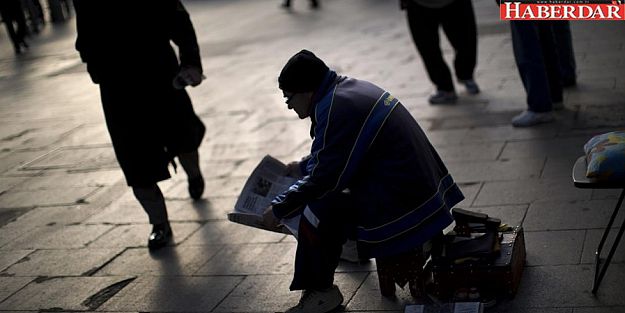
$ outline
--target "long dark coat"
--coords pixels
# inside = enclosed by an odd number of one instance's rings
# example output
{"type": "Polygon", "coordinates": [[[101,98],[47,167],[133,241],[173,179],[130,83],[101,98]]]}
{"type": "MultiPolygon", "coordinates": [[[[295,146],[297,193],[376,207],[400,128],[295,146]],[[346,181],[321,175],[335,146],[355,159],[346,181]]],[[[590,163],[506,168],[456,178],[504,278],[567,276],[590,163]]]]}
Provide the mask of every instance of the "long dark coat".
{"type": "Polygon", "coordinates": [[[169,178],[168,163],[181,152],[193,152],[199,147],[205,132],[204,126],[193,110],[187,91],[174,89],[172,82],[180,67],[192,65],[201,68],[200,54],[195,33],[188,14],[179,0],[139,0],[121,1],[99,0],[74,0],[77,17],[77,34],[76,47],[94,82],[99,84],[103,108],[107,125],[118,161],[130,186],[144,186],[169,178]],[[170,42],[174,42],[179,48],[180,63],[170,42]]]}

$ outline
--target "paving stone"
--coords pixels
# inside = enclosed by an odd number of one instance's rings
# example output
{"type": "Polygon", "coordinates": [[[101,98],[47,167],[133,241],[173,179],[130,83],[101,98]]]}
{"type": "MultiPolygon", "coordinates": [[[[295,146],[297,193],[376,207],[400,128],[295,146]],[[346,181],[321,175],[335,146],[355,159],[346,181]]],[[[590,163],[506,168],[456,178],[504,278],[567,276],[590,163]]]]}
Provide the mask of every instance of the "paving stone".
{"type": "Polygon", "coordinates": [[[148,223],[149,221],[147,215],[139,203],[134,197],[131,190],[127,190],[124,194],[109,205],[102,209],[100,213],[96,213],[85,221],[85,223],[99,223],[122,224],[148,223]]]}
{"type": "Polygon", "coordinates": [[[513,160],[481,161],[462,161],[446,162],[447,168],[457,182],[473,182],[503,180],[513,180],[534,178],[538,178],[544,163],[544,159],[527,159],[521,160],[515,159],[513,160]]]}
{"type": "Polygon", "coordinates": [[[83,247],[114,227],[107,225],[73,225],[71,226],[56,226],[40,227],[28,230],[9,244],[2,246],[2,250],[40,249],[75,249],[83,247]]]}
{"type": "Polygon", "coordinates": [[[258,243],[277,243],[284,239],[287,235],[263,230],[227,221],[216,221],[206,223],[196,232],[182,244],[183,246],[196,245],[208,245],[231,244],[258,243]]]}
{"type": "Polygon", "coordinates": [[[155,251],[151,251],[145,248],[134,248],[128,249],[96,273],[97,275],[102,276],[134,275],[141,276],[173,276],[190,275],[197,271],[200,267],[213,257],[222,248],[219,246],[212,246],[210,247],[166,247],[155,251]]]}
{"type": "Polygon", "coordinates": [[[551,158],[547,158],[543,171],[541,174],[540,178],[547,179],[552,179],[565,180],[572,181],[572,170],[576,160],[571,159],[551,158]]]}
{"type": "Polygon", "coordinates": [[[14,250],[12,251],[3,251],[0,255],[0,271],[1,271],[12,265],[28,255],[34,251],[35,250],[14,250]]]}
{"type": "Polygon", "coordinates": [[[1,194],[13,188],[18,185],[22,182],[28,178],[24,177],[0,177],[0,194],[1,194]]]}
{"type": "MultiPolygon", "coordinates": [[[[297,304],[301,295],[300,292],[289,292],[289,286],[292,278],[291,275],[257,275],[252,276],[247,276],[226,298],[213,312],[254,312],[258,311],[281,312],[297,304]]],[[[340,273],[335,275],[335,283],[339,288],[344,297],[343,305],[347,304],[365,278],[366,273],[358,273],[342,274],[340,273]]]]}
{"type": "MultiPolygon", "coordinates": [[[[589,263],[594,264],[595,260],[595,252],[597,251],[598,245],[604,233],[604,229],[592,229],[586,231],[586,237],[583,245],[584,249],[582,255],[581,263],[589,263]]],[[[612,228],[607,238],[601,253],[601,258],[605,260],[611,248],[617,233],[618,233],[618,228],[612,228]]],[[[618,263],[625,263],[625,251],[623,241],[622,239],[616,249],[612,259],[611,264],[618,263]]],[[[620,224],[617,224],[616,227],[620,227],[620,224]]],[[[611,271],[610,266],[607,271],[611,271]]]]}
{"type": "Polygon", "coordinates": [[[193,201],[183,200],[173,200],[167,201],[167,208],[170,221],[196,221],[200,222],[204,221],[225,220],[227,219],[227,214],[233,211],[237,197],[215,197],[209,196],[202,199],[193,201]]]}
{"type": "MultiPolygon", "coordinates": [[[[89,248],[102,248],[125,247],[147,247],[147,239],[153,226],[149,224],[133,224],[131,225],[119,225],[93,242],[89,244],[89,248]]],[[[173,241],[168,245],[177,245],[185,240],[201,226],[200,224],[191,222],[192,223],[170,223],[174,234],[173,241]]]]}
{"type": "Polygon", "coordinates": [[[76,173],[55,173],[51,175],[33,177],[26,180],[14,188],[14,190],[26,190],[31,191],[45,189],[58,189],[62,188],[67,189],[79,187],[99,187],[112,185],[123,180],[123,173],[118,169],[105,169],[94,172],[76,173]]]}
{"type": "Polygon", "coordinates": [[[66,311],[83,311],[91,309],[86,304],[86,300],[103,289],[130,277],[117,277],[60,277],[38,280],[31,283],[11,296],[3,302],[0,303],[0,310],[43,310],[66,311]]]}
{"type": "Polygon", "coordinates": [[[276,244],[258,244],[236,245],[226,245],[211,259],[200,268],[194,275],[241,275],[264,274],[283,274],[293,272],[296,245],[292,243],[278,243],[276,244]]]}
{"type": "Polygon", "coordinates": [[[108,168],[118,168],[117,162],[114,154],[113,149],[110,145],[106,145],[96,146],[89,145],[85,146],[77,146],[63,147],[55,150],[27,164],[23,168],[28,170],[47,169],[59,169],[84,170],[108,168]]]}
{"type": "Polygon", "coordinates": [[[437,151],[444,162],[461,161],[488,160],[496,160],[505,143],[477,143],[462,145],[441,146],[436,148],[437,151]]]}
{"type": "MultiPolygon", "coordinates": [[[[544,201],[532,203],[529,208],[525,219],[524,226],[527,231],[541,230],[589,229],[595,228],[602,229],[606,226],[612,213],[615,204],[614,200],[593,200],[589,201],[544,201]]],[[[620,223],[623,219],[622,215],[615,223],[620,223]]]]}
{"type": "MultiPolygon", "coordinates": [[[[4,251],[5,250],[9,250],[4,247],[9,243],[10,243],[24,234],[31,231],[30,229],[20,227],[16,227],[9,224],[4,226],[0,228],[0,249],[4,251]]],[[[12,249],[15,250],[20,250],[18,249],[12,249]]]]}
{"type": "Polygon", "coordinates": [[[32,209],[20,216],[8,225],[15,227],[20,227],[28,229],[36,227],[49,226],[63,226],[77,224],[83,221],[98,211],[99,209],[95,207],[87,205],[75,205],[71,206],[47,207],[32,209]]]}
{"type": "Polygon", "coordinates": [[[584,154],[583,146],[591,137],[581,136],[583,137],[558,138],[539,140],[533,140],[513,142],[508,142],[504,148],[501,158],[511,159],[526,158],[533,158],[548,157],[569,160],[575,160],[584,154]]]}
{"type": "MultiPolygon", "coordinates": [[[[238,177],[234,178],[228,178],[212,180],[205,180],[205,193],[204,198],[213,196],[218,197],[238,197],[248,177],[238,177]]],[[[171,200],[190,199],[188,191],[188,185],[186,181],[181,181],[170,188],[163,191],[166,199],[171,200]]]]}
{"type": "Polygon", "coordinates": [[[461,190],[465,198],[464,200],[463,200],[454,207],[465,208],[466,208],[470,207],[482,186],[482,183],[457,183],[458,186],[461,190]]]}
{"type": "Polygon", "coordinates": [[[608,306],[603,306],[601,307],[590,307],[574,308],[572,312],[575,313],[620,313],[625,312],[625,306],[614,306],[606,307],[608,306]]]}
{"type": "Polygon", "coordinates": [[[38,250],[21,259],[19,262],[0,272],[1,275],[18,276],[79,276],[86,275],[93,272],[120,253],[123,249],[75,249],[71,250],[38,250]]]}
{"type": "Polygon", "coordinates": [[[36,206],[63,206],[76,204],[85,201],[99,189],[99,187],[73,187],[75,188],[61,189],[56,189],[38,190],[35,195],[32,191],[9,191],[1,195],[0,196],[0,207],[5,208],[24,208],[36,206]]]}
{"type": "Polygon", "coordinates": [[[0,303],[7,298],[25,286],[32,281],[35,277],[0,277],[0,303]]]}
{"type": "Polygon", "coordinates": [[[572,230],[570,231],[553,231],[525,232],[525,237],[527,256],[527,266],[550,265],[572,265],[580,263],[581,256],[584,245],[585,230],[572,230]]]}
{"type": "Polygon", "coordinates": [[[403,289],[396,288],[396,299],[391,299],[384,297],[380,294],[378,278],[377,273],[371,272],[366,278],[363,284],[359,287],[357,292],[351,299],[346,307],[347,311],[367,311],[371,310],[378,311],[399,310],[403,309],[405,305],[415,303],[409,292],[407,287],[403,289]]]}
{"type": "Polygon", "coordinates": [[[611,264],[613,274],[605,277],[596,296],[592,295],[590,291],[593,279],[593,271],[589,265],[573,265],[529,267],[525,268],[520,287],[518,292],[511,304],[518,308],[533,307],[533,308],[546,307],[550,308],[557,307],[577,307],[622,305],[625,300],[625,290],[619,287],[625,277],[624,264],[611,264]]]}
{"type": "Polygon", "coordinates": [[[212,277],[186,277],[141,277],[131,283],[100,307],[98,311],[124,311],[147,312],[157,311],[166,312],[178,311],[189,312],[210,312],[242,281],[241,277],[220,276],[212,277]]]}
{"type": "Polygon", "coordinates": [[[592,194],[592,199],[594,200],[607,199],[614,199],[614,203],[616,204],[616,202],[622,191],[623,190],[611,189],[593,189],[592,194]]]}
{"type": "Polygon", "coordinates": [[[590,199],[591,191],[579,189],[575,188],[572,184],[568,185],[562,185],[549,180],[542,180],[521,180],[497,182],[486,182],[477,197],[473,205],[478,206],[487,206],[503,204],[525,204],[540,201],[558,201],[562,202],[567,201],[586,200],[590,199]]]}

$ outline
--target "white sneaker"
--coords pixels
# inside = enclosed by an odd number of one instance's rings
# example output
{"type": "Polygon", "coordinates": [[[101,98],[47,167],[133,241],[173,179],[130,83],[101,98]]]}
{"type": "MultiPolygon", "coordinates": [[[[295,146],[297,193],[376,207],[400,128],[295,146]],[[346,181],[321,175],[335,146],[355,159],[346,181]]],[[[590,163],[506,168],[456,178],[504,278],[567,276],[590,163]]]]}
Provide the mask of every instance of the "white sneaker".
{"type": "Polygon", "coordinates": [[[513,118],[511,122],[514,127],[526,127],[535,125],[543,123],[548,123],[554,121],[554,115],[550,112],[535,112],[527,110],[521,113],[513,118]]]}
{"type": "Polygon", "coordinates": [[[332,311],[341,305],[343,301],[343,296],[337,286],[333,285],[332,287],[325,290],[306,290],[302,292],[302,296],[299,301],[299,304],[289,309],[284,313],[326,313],[332,311]]]}

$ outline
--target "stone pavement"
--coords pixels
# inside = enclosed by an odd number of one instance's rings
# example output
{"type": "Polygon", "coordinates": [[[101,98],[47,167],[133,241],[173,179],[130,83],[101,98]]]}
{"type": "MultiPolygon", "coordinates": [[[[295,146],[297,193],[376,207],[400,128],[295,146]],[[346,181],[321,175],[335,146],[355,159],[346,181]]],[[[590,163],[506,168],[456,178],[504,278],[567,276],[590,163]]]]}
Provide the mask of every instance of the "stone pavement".
{"type": "MultiPolygon", "coordinates": [[[[300,294],[288,291],[296,242],[293,238],[233,224],[225,220],[247,176],[265,153],[289,162],[309,151],[308,125],[286,109],[276,83],[277,74],[288,57],[303,48],[311,49],[341,73],[375,82],[399,98],[421,124],[468,198],[459,206],[490,214],[526,230],[527,264],[517,297],[501,302],[490,312],[533,312],[566,313],[625,312],[625,248],[620,247],[596,297],[591,294],[593,254],[603,228],[609,218],[617,193],[609,191],[575,189],[571,181],[571,167],[591,135],[625,126],[625,29],[622,22],[572,22],[580,85],[565,92],[565,110],[557,113],[557,123],[526,129],[513,129],[508,120],[525,107],[524,94],[513,59],[508,23],[500,21],[493,0],[474,0],[479,30],[479,57],[476,78],[484,92],[474,97],[461,91],[459,104],[451,106],[428,106],[427,95],[433,92],[396,1],[364,0],[324,0],[320,12],[309,11],[306,0],[296,1],[292,14],[278,9],[279,0],[185,1],[194,21],[201,46],[207,81],[190,91],[196,110],[209,129],[200,153],[207,186],[204,200],[193,203],[187,196],[184,173],[162,183],[176,237],[172,246],[151,254],[145,248],[148,220],[126,186],[115,160],[103,120],[97,87],[91,83],[73,48],[74,22],[45,29],[32,43],[31,52],[14,58],[4,30],[0,31],[0,203],[0,311],[231,312],[278,312],[296,303],[300,294]]],[[[411,300],[407,291],[399,291],[396,301],[380,297],[374,263],[362,265],[341,264],[335,279],[345,296],[345,311],[400,312],[411,300]]],[[[451,61],[453,51],[444,39],[445,55],[451,61]]]]}

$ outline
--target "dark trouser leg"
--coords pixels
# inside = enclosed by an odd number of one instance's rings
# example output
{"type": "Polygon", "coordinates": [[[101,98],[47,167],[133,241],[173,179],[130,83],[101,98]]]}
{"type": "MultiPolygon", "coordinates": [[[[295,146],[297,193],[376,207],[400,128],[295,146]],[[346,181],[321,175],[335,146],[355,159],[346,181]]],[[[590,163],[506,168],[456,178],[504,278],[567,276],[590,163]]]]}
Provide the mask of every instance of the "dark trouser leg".
{"type": "Polygon", "coordinates": [[[560,69],[562,76],[562,81],[568,85],[573,85],[576,81],[576,65],[572,40],[572,36],[569,21],[553,21],[552,24],[554,33],[554,37],[559,60],[560,69]]]}
{"type": "Polygon", "coordinates": [[[542,50],[537,21],[510,21],[513,49],[516,64],[527,95],[528,110],[536,112],[547,112],[552,110],[552,103],[548,77],[542,50]]]}
{"type": "Polygon", "coordinates": [[[442,25],[446,35],[456,52],[454,62],[455,73],[458,80],[466,80],[473,79],[473,75],[476,63],[477,53],[477,34],[475,18],[471,0],[456,0],[451,4],[444,8],[442,25]]]}
{"type": "Polygon", "coordinates": [[[539,21],[539,28],[538,26],[541,48],[541,49],[545,63],[545,67],[548,80],[551,98],[552,102],[562,102],[563,98],[562,77],[560,67],[560,62],[556,46],[553,27],[555,21],[539,21]]]}
{"type": "Polygon", "coordinates": [[[303,214],[300,221],[297,249],[296,253],[294,277],[290,287],[291,290],[319,290],[331,287],[333,283],[334,272],[338,264],[340,255],[348,234],[352,228],[350,227],[349,217],[353,218],[353,208],[349,195],[340,193],[312,202],[306,210],[317,212],[312,219],[318,218],[318,223],[312,222],[303,214]]]}
{"type": "Polygon", "coordinates": [[[133,186],[132,189],[135,196],[142,206],[145,211],[148,215],[150,223],[154,225],[168,223],[168,217],[164,197],[160,189],[156,183],[150,186],[140,186],[142,187],[133,186]]]}
{"type": "Polygon", "coordinates": [[[453,84],[450,71],[444,59],[440,46],[440,39],[438,34],[440,10],[426,8],[417,4],[409,0],[407,10],[407,16],[410,29],[413,40],[421,57],[427,72],[430,79],[436,86],[438,90],[447,91],[455,91],[453,84]]]}
{"type": "Polygon", "coordinates": [[[193,178],[201,176],[201,171],[199,165],[199,154],[197,150],[196,151],[185,153],[181,153],[177,156],[183,168],[189,178],[193,178]]]}

